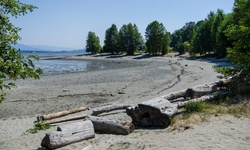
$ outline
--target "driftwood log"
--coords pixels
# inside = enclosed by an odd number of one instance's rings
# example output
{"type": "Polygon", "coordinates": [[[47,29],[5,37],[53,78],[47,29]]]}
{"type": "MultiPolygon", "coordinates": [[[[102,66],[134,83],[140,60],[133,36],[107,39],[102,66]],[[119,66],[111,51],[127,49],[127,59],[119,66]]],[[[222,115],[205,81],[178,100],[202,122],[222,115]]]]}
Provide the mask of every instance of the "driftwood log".
{"type": "Polygon", "coordinates": [[[177,104],[177,108],[179,108],[183,107],[189,102],[198,102],[210,100],[214,98],[218,95],[223,96],[227,94],[229,92],[223,91],[222,92],[218,92],[220,93],[216,92],[211,94],[205,95],[195,99],[187,100],[189,101],[179,102],[175,104],[177,104]]]}
{"type": "Polygon", "coordinates": [[[172,102],[174,100],[178,98],[182,98],[183,97],[185,99],[189,98],[192,99],[200,97],[204,95],[207,95],[215,92],[218,91],[224,87],[227,87],[228,85],[232,80],[230,77],[229,79],[225,79],[210,83],[209,83],[202,85],[196,86],[192,88],[188,88],[188,89],[175,92],[169,94],[161,97],[168,100],[172,102]]]}
{"type": "Polygon", "coordinates": [[[41,146],[44,147],[51,149],[53,149],[65,146],[72,143],[78,142],[82,140],[93,138],[95,137],[95,134],[92,122],[88,120],[84,121],[83,121],[65,125],[61,126],[58,127],[57,131],[53,131],[49,133],[46,134],[41,143],[41,146]]]}
{"type": "Polygon", "coordinates": [[[96,116],[102,113],[106,113],[112,111],[125,109],[123,110],[127,109],[125,108],[132,106],[130,105],[110,105],[112,106],[107,106],[99,108],[95,110],[94,109],[92,115],[95,116],[96,116]]]}
{"type": "Polygon", "coordinates": [[[128,107],[126,110],[127,114],[132,118],[132,122],[135,126],[148,127],[168,127],[172,118],[178,111],[177,112],[178,107],[182,107],[189,101],[178,103],[179,104],[170,103],[176,101],[176,99],[180,98],[184,98],[185,101],[188,98],[193,99],[193,101],[198,101],[207,100],[213,98],[212,94],[226,87],[231,81],[231,79],[225,79],[223,80],[217,81],[215,82],[197,86],[192,88],[171,93],[167,95],[145,101],[132,107],[128,107]]]}
{"type": "Polygon", "coordinates": [[[57,124],[55,123],[60,123],[64,122],[77,120],[84,119],[89,116],[87,115],[83,115],[81,116],[73,117],[59,120],[53,121],[46,121],[45,123],[48,125],[57,124]]]}
{"type": "Polygon", "coordinates": [[[170,121],[173,116],[177,111],[177,105],[172,104],[167,100],[161,97],[160,97],[146,101],[143,102],[137,105],[132,107],[128,107],[126,110],[127,114],[132,118],[132,123],[136,125],[136,126],[149,127],[168,127],[170,123],[170,121]]]}
{"type": "Polygon", "coordinates": [[[109,120],[98,117],[93,116],[89,116],[89,120],[93,123],[95,131],[103,133],[110,133],[114,134],[127,135],[133,132],[135,127],[134,126],[132,123],[127,123],[129,122],[123,123],[119,123],[113,120],[109,120]]]}
{"type": "Polygon", "coordinates": [[[64,116],[75,113],[79,112],[90,109],[86,107],[80,107],[80,108],[65,110],[67,111],[63,111],[52,114],[38,116],[37,119],[39,121],[48,120],[64,116]]]}

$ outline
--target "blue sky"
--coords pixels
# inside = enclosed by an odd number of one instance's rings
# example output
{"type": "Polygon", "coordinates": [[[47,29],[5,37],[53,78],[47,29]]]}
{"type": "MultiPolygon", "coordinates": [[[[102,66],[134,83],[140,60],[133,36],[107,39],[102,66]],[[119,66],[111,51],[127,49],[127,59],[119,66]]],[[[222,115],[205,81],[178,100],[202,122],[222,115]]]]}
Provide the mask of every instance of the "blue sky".
{"type": "Polygon", "coordinates": [[[144,37],[145,30],[148,24],[155,20],[156,20],[164,24],[165,28],[171,33],[175,30],[180,29],[186,22],[193,21],[197,22],[197,21],[205,19],[210,11],[216,12],[218,8],[223,9],[225,13],[230,13],[232,10],[234,0],[20,0],[21,2],[35,5],[39,8],[30,13],[16,19],[11,19],[13,24],[22,28],[20,35],[22,39],[19,43],[30,45],[44,45],[80,49],[85,47],[86,38],[89,31],[93,31],[100,38],[101,44],[103,44],[106,29],[110,27],[112,24],[116,24],[119,30],[122,25],[130,23],[135,23],[144,37]]]}

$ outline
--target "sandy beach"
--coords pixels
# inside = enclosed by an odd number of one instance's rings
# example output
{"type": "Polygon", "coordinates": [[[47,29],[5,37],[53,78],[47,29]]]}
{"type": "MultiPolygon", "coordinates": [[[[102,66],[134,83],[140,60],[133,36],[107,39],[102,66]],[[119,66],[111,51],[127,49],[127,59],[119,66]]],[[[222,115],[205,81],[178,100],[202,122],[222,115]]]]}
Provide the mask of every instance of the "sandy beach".
{"type": "MultiPolygon", "coordinates": [[[[218,65],[226,65],[229,63],[224,60],[210,59],[195,59],[179,57],[146,57],[140,55],[136,56],[126,56],[122,57],[112,56],[80,56],[67,58],[75,60],[89,60],[112,61],[116,63],[130,62],[135,63],[134,67],[125,65],[121,67],[104,70],[41,76],[40,80],[30,79],[16,81],[17,87],[7,91],[7,99],[0,104],[0,149],[6,150],[15,149],[23,150],[32,149],[41,149],[40,144],[46,132],[53,131],[56,127],[50,129],[45,131],[40,131],[34,135],[25,131],[33,127],[33,123],[38,115],[51,113],[84,106],[90,108],[90,111],[78,113],[81,114],[90,114],[92,108],[115,104],[134,104],[160,96],[166,95],[171,92],[189,88],[194,86],[219,80],[218,75],[212,67],[218,65]]],[[[168,149],[198,150],[203,149],[207,150],[212,149],[225,149],[229,150],[240,149],[245,150],[250,149],[250,118],[240,117],[236,117],[228,115],[210,117],[209,121],[193,125],[187,130],[178,130],[172,131],[171,127],[164,129],[137,129],[131,134],[126,136],[107,134],[96,134],[95,138],[69,145],[59,149],[64,150],[77,149],[75,150],[126,149],[144,149],[146,150],[155,149],[159,150],[168,149]]],[[[132,121],[123,110],[116,113],[104,116],[105,117],[123,121],[132,121]]]]}

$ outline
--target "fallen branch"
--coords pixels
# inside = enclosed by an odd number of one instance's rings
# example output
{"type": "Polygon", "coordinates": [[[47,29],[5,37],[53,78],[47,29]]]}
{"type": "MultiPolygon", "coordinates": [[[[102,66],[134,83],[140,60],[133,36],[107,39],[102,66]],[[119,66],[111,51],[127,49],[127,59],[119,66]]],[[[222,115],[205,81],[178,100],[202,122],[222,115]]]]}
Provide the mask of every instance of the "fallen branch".
{"type": "Polygon", "coordinates": [[[67,111],[63,111],[52,114],[38,116],[37,119],[39,121],[48,120],[64,116],[75,113],[87,110],[89,110],[89,108],[84,107],[80,107],[80,108],[65,110],[67,111]]]}
{"type": "Polygon", "coordinates": [[[82,116],[74,117],[60,120],[54,121],[49,121],[48,123],[48,120],[45,124],[49,125],[53,124],[60,123],[64,122],[77,120],[84,119],[87,117],[88,117],[88,115],[84,115],[82,116]]]}
{"type": "Polygon", "coordinates": [[[135,127],[134,126],[132,123],[127,123],[129,122],[123,123],[119,123],[115,121],[92,116],[89,116],[89,120],[93,123],[95,131],[101,132],[104,133],[109,133],[116,134],[127,135],[133,132],[135,127]]]}
{"type": "Polygon", "coordinates": [[[117,110],[126,109],[128,107],[130,107],[130,105],[111,105],[113,106],[108,106],[96,109],[95,111],[94,109],[92,115],[95,116],[96,116],[102,113],[105,113],[117,110]]]}

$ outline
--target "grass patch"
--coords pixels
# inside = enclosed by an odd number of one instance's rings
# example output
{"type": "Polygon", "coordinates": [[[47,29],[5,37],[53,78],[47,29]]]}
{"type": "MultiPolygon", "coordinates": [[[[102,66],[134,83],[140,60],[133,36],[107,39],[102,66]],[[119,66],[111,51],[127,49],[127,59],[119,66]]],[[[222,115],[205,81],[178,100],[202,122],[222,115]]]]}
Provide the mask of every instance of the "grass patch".
{"type": "Polygon", "coordinates": [[[45,124],[45,122],[43,121],[35,121],[34,124],[33,128],[27,130],[26,132],[34,134],[38,132],[38,131],[45,130],[50,128],[50,125],[45,124]]]}
{"type": "Polygon", "coordinates": [[[221,97],[205,102],[188,102],[186,106],[183,109],[183,113],[174,117],[171,122],[172,129],[176,129],[185,128],[193,124],[197,124],[201,122],[205,122],[209,121],[212,116],[219,115],[223,115],[228,114],[236,116],[241,116],[250,117],[250,98],[239,98],[244,100],[241,100],[241,101],[234,98],[234,99],[226,97],[222,98],[221,97]]]}

